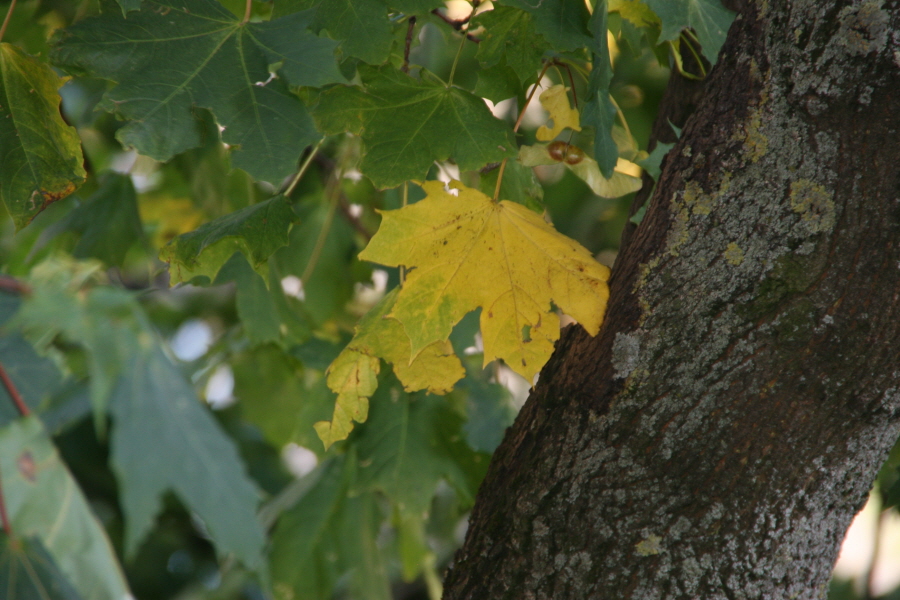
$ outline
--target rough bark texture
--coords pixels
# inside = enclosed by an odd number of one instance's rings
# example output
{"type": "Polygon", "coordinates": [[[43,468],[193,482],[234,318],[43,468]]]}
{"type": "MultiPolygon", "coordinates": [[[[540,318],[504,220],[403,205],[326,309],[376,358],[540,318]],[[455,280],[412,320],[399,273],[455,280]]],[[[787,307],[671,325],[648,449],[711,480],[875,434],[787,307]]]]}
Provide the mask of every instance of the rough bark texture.
{"type": "Polygon", "coordinates": [[[527,599],[822,598],[845,529],[863,502],[877,470],[900,431],[900,37],[900,0],[761,2],[744,5],[679,143],[671,152],[643,223],[628,238],[614,269],[606,324],[595,339],[577,327],[566,330],[535,391],[497,451],[472,515],[466,541],[447,577],[445,599],[527,599]]]}

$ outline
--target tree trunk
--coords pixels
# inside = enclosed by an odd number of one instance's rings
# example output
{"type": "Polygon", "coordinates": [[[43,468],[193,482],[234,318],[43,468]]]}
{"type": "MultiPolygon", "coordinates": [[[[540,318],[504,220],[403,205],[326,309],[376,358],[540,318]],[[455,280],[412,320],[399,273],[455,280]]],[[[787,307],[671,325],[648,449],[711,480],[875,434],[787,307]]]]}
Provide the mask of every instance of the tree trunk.
{"type": "MultiPolygon", "coordinates": [[[[759,2],[742,6],[718,61],[676,147],[670,152],[643,222],[626,240],[613,271],[607,320],[596,339],[576,327],[567,328],[532,395],[496,453],[473,512],[467,538],[447,576],[445,599],[530,599],[823,598],[842,537],[900,429],[900,0],[759,2]]],[[[677,114],[685,93],[675,93],[662,115],[677,114]]]]}

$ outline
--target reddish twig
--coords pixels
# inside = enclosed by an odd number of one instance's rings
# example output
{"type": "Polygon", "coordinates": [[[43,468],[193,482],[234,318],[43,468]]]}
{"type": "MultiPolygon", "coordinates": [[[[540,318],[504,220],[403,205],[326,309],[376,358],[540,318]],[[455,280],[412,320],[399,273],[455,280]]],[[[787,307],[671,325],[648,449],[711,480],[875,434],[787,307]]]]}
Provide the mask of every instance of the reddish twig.
{"type": "Polygon", "coordinates": [[[364,237],[367,241],[371,239],[373,235],[362,223],[357,217],[353,215],[350,209],[350,204],[346,196],[343,192],[340,192],[338,196],[339,208],[342,215],[352,227],[364,237]]]}
{"type": "Polygon", "coordinates": [[[26,284],[13,277],[6,275],[0,275],[0,290],[15,293],[22,295],[27,295],[31,293],[31,288],[26,284]]]}
{"type": "Polygon", "coordinates": [[[15,537],[11,524],[9,520],[5,504],[5,500],[2,489],[2,483],[0,483],[0,521],[2,521],[2,526],[4,531],[9,538],[14,539],[15,537]]]}
{"type": "Polygon", "coordinates": [[[0,41],[2,41],[6,30],[11,18],[14,9],[16,5],[17,0],[12,0],[12,1],[2,25],[0,28],[0,41]]]}
{"type": "Polygon", "coordinates": [[[414,29],[417,19],[415,16],[411,16],[408,21],[408,28],[405,41],[404,60],[401,71],[408,74],[409,68],[409,57],[413,35],[414,29]]]}
{"type": "Polygon", "coordinates": [[[0,379],[6,389],[19,412],[24,417],[30,416],[31,412],[23,400],[17,389],[4,368],[0,363],[0,379]]]}
{"type": "MultiPolygon", "coordinates": [[[[463,27],[468,23],[471,17],[460,20],[455,20],[450,18],[444,14],[438,9],[435,9],[430,12],[444,21],[457,31],[462,32],[463,27]]],[[[480,43],[481,39],[467,32],[464,34],[468,40],[476,43],[480,43]]]]}

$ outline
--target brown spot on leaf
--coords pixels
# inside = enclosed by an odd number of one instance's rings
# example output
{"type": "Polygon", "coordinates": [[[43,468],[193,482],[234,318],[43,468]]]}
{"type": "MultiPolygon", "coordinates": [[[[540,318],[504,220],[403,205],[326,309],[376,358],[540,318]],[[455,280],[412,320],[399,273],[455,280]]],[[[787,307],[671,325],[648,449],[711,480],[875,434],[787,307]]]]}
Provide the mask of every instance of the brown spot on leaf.
{"type": "Polygon", "coordinates": [[[17,458],[17,466],[19,471],[25,479],[31,482],[35,482],[37,467],[33,458],[33,457],[29,451],[25,451],[17,458]]]}

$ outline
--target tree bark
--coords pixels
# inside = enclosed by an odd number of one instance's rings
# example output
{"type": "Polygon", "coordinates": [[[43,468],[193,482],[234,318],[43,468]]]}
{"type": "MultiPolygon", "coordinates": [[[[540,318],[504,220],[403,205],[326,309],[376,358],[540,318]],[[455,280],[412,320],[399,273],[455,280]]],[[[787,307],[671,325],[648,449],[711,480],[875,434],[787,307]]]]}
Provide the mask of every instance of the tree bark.
{"type": "Polygon", "coordinates": [[[446,578],[446,599],[657,599],[823,598],[842,537],[900,429],[900,0],[759,2],[744,4],[679,142],[670,153],[643,222],[626,240],[613,270],[607,320],[596,339],[577,327],[567,328],[532,395],[496,453],[472,514],[467,538],[446,578]]]}

